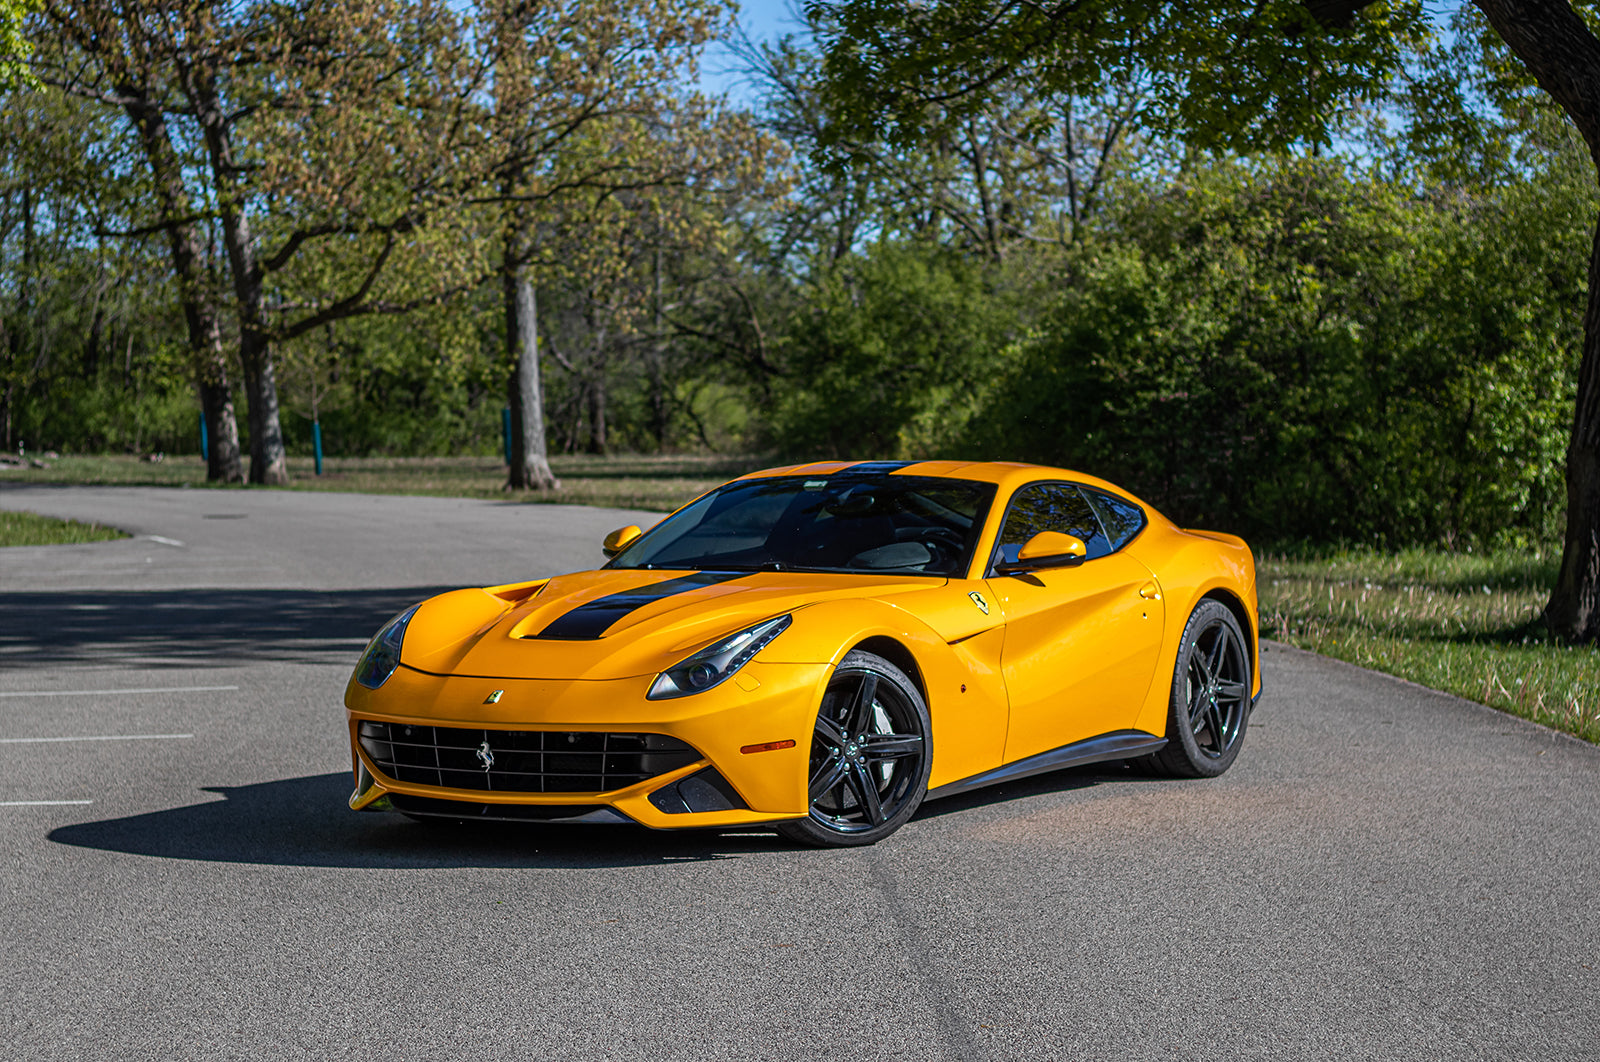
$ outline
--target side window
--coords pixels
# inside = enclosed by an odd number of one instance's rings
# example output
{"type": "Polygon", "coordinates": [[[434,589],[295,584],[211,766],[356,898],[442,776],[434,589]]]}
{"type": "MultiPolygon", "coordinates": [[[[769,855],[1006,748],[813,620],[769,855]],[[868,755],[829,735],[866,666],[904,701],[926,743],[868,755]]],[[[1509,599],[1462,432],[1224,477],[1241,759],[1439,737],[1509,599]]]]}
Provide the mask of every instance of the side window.
{"type": "Polygon", "coordinates": [[[1002,562],[1013,562],[1024,544],[1037,533],[1048,531],[1069,534],[1084,540],[1088,560],[1111,553],[1111,547],[1094,512],[1078,488],[1069,484],[1035,484],[1023,488],[1015,494],[1000,535],[998,559],[1002,562]]]}
{"type": "Polygon", "coordinates": [[[1113,551],[1120,549],[1142,529],[1146,521],[1144,511],[1136,505],[1123,499],[1101,491],[1085,488],[1083,492],[1099,517],[1113,551]]]}

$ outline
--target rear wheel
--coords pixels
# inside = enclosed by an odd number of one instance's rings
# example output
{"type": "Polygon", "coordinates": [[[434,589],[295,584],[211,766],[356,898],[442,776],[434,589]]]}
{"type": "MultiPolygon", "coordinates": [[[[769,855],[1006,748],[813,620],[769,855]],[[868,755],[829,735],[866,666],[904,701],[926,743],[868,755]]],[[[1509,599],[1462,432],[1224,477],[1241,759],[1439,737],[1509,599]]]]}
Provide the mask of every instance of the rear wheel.
{"type": "Polygon", "coordinates": [[[930,720],[926,704],[914,683],[895,665],[877,655],[858,650],[848,653],[835,670],[824,695],[814,728],[808,770],[809,813],[807,818],[778,824],[779,832],[792,840],[812,845],[836,847],[872,844],[892,833],[913,815],[926,794],[931,762],[930,720]]]}
{"type": "Polygon", "coordinates": [[[1147,759],[1150,767],[1163,774],[1187,778],[1214,777],[1225,772],[1237,756],[1247,727],[1250,706],[1251,664],[1248,643],[1233,612],[1216,599],[1204,599],[1195,609],[1185,627],[1173,677],[1167,726],[1167,746],[1147,759]]]}

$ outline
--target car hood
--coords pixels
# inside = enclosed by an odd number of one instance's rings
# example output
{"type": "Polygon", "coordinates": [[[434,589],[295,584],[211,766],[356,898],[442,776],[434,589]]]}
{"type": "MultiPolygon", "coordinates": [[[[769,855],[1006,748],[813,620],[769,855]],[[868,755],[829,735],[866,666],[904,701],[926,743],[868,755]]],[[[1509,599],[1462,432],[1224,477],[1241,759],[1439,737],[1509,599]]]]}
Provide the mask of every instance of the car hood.
{"type": "Polygon", "coordinates": [[[423,603],[409,624],[402,652],[403,665],[430,673],[504,678],[615,679],[656,673],[711,642],[760,621],[822,601],[883,596],[932,589],[945,580],[887,575],[851,575],[787,572],[703,572],[605,569],[555,577],[520,601],[502,591],[461,590],[423,603]]]}

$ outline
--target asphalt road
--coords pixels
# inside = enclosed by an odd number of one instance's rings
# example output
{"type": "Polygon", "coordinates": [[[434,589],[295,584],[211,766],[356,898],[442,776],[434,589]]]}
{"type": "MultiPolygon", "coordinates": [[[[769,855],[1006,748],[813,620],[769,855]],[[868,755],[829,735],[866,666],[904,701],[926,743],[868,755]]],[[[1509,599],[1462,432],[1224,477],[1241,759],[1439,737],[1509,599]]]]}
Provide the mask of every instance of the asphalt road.
{"type": "Polygon", "coordinates": [[[1236,767],[1218,781],[1150,781],[1110,767],[1062,773],[934,803],[890,840],[866,851],[796,850],[768,832],[656,833],[630,827],[433,828],[344,810],[350,781],[339,697],[361,643],[389,614],[438,587],[507,581],[593,565],[602,533],[636,518],[628,513],[464,501],[264,492],[0,487],[0,507],[98,519],[149,537],[92,546],[0,551],[0,1059],[562,1059],[1600,1059],[1600,750],[1457,699],[1274,644],[1262,660],[1267,691],[1236,767]]]}

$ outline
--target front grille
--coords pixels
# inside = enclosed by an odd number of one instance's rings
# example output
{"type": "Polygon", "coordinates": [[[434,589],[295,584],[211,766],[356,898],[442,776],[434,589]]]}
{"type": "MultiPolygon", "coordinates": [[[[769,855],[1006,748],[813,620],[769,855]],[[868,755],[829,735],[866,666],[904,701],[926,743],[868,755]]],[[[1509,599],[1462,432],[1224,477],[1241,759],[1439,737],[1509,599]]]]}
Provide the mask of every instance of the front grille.
{"type": "Polygon", "coordinates": [[[361,747],[380,772],[397,781],[427,786],[522,793],[573,793],[606,792],[630,786],[698,761],[702,756],[686,743],[664,735],[635,733],[559,732],[471,729],[361,721],[357,730],[361,747]]]}

